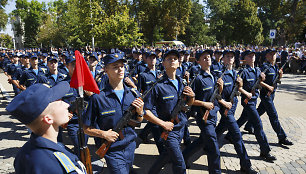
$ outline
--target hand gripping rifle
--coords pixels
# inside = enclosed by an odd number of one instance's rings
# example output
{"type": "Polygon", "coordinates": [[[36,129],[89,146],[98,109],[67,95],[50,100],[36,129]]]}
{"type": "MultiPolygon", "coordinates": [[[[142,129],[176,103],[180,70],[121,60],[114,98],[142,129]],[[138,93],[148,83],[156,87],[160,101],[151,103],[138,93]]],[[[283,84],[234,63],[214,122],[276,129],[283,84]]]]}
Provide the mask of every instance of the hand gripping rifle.
{"type": "MultiPolygon", "coordinates": [[[[281,84],[280,77],[279,73],[278,72],[272,84],[272,85],[275,89],[277,83],[281,84]]],[[[288,59],[287,60],[282,66],[280,69],[280,70],[284,70],[283,69],[285,66],[290,60],[290,58],[288,59]]],[[[269,98],[272,92],[270,91],[268,91],[267,95],[269,98]]]]}
{"type": "MultiPolygon", "coordinates": [[[[241,95],[240,94],[239,90],[238,92],[239,87],[239,83],[237,82],[235,82],[234,88],[232,92],[231,93],[230,97],[230,101],[233,105],[234,101],[234,97],[241,95]]],[[[227,116],[229,109],[225,109],[224,114],[226,116],[227,116]]],[[[239,75],[238,76],[239,78],[239,75]]]]}
{"type": "MultiPolygon", "coordinates": [[[[262,88],[260,84],[261,80],[261,79],[260,75],[257,79],[257,80],[254,85],[253,85],[251,90],[252,96],[254,96],[256,91],[256,89],[261,89],[262,88]]],[[[246,97],[244,101],[245,104],[247,104],[250,99],[246,97]]],[[[264,73],[270,68],[270,64],[266,69],[263,69],[265,70],[261,72],[264,73]]]]}
{"type": "MultiPolygon", "coordinates": [[[[183,107],[185,107],[188,100],[188,97],[187,96],[182,93],[184,92],[182,92],[178,99],[177,103],[171,113],[170,118],[170,122],[174,123],[174,120],[177,124],[178,123],[181,121],[178,119],[178,115],[180,111],[181,111],[183,107]]],[[[161,137],[162,139],[167,140],[168,134],[169,136],[169,131],[164,130],[161,135],[161,137]]],[[[198,75],[198,73],[194,79],[193,79],[189,85],[190,87],[194,82],[195,80],[198,75]]]]}
{"type": "MultiPolygon", "coordinates": [[[[122,133],[122,129],[126,126],[129,125],[135,127],[140,127],[140,122],[136,120],[132,119],[132,118],[135,114],[136,111],[134,106],[130,105],[128,109],[125,112],[123,116],[118,122],[114,128],[113,131],[118,133],[120,137],[121,140],[125,138],[124,137],[122,133]]],[[[104,157],[112,143],[104,139],[102,140],[102,144],[99,149],[95,152],[101,159],[104,157]]],[[[149,93],[154,87],[162,78],[159,78],[152,86],[152,87],[145,91],[145,92],[140,98],[143,100],[149,93]]]]}
{"type": "MultiPolygon", "coordinates": [[[[210,98],[209,102],[213,102],[212,103],[216,100],[214,99],[219,99],[217,100],[221,99],[221,96],[219,90],[219,85],[216,83],[214,87],[214,91],[211,97],[210,98]]],[[[207,121],[210,111],[211,110],[207,109],[206,110],[203,116],[203,121],[204,119],[206,125],[207,121]]],[[[225,69],[222,74],[220,78],[223,79],[226,69],[227,71],[227,67],[226,65],[225,69]]],[[[203,108],[201,108],[202,113],[203,112],[203,108]]]]}

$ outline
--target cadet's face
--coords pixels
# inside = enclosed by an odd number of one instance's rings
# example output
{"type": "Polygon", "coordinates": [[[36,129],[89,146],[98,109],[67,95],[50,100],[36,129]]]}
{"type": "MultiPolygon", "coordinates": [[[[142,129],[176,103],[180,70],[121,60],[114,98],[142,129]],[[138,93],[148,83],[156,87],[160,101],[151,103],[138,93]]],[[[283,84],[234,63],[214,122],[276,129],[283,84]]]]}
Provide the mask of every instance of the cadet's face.
{"type": "Polygon", "coordinates": [[[31,58],[30,60],[31,66],[35,66],[38,65],[38,59],[36,58],[31,58]]]}
{"type": "Polygon", "coordinates": [[[52,112],[52,115],[54,120],[54,124],[58,126],[62,125],[68,122],[69,120],[69,114],[68,110],[69,104],[68,104],[65,102],[58,100],[60,101],[55,101],[49,104],[48,106],[52,112]]]}
{"type": "Polygon", "coordinates": [[[49,61],[47,65],[48,65],[49,69],[53,71],[57,70],[58,64],[59,63],[55,60],[50,60],[52,61],[49,61]]]}
{"type": "Polygon", "coordinates": [[[271,52],[266,55],[267,61],[271,62],[271,63],[276,61],[276,53],[275,52],[271,52]]]}
{"type": "Polygon", "coordinates": [[[216,54],[215,55],[215,59],[218,61],[222,58],[222,54],[218,53],[216,54]]]}
{"type": "Polygon", "coordinates": [[[174,69],[176,70],[178,68],[179,64],[178,57],[175,55],[171,54],[169,55],[165,58],[163,62],[163,67],[164,65],[165,69],[174,69]]]}
{"type": "Polygon", "coordinates": [[[25,59],[24,57],[24,62],[25,64],[29,64],[30,62],[30,60],[27,56],[25,59]]]}
{"type": "Polygon", "coordinates": [[[184,59],[187,63],[189,61],[190,55],[189,54],[186,54],[184,55],[184,59]]]}
{"type": "Polygon", "coordinates": [[[233,65],[234,61],[234,55],[231,53],[226,53],[228,54],[224,55],[223,60],[224,64],[227,65],[233,65]]]}
{"type": "Polygon", "coordinates": [[[90,57],[89,60],[89,62],[90,66],[94,67],[95,66],[99,63],[98,62],[94,57],[90,57]]]}
{"type": "Polygon", "coordinates": [[[198,62],[202,68],[206,68],[210,66],[211,64],[211,57],[209,53],[205,53],[201,55],[198,61],[198,62]]]}
{"type": "Polygon", "coordinates": [[[133,58],[139,61],[142,59],[142,54],[140,54],[136,53],[136,55],[134,52],[133,57],[133,58]]]}
{"type": "Polygon", "coordinates": [[[156,64],[156,56],[154,55],[152,55],[148,57],[147,60],[147,64],[151,66],[156,64]]]}
{"type": "Polygon", "coordinates": [[[245,59],[246,63],[250,65],[251,64],[255,62],[255,53],[250,53],[252,54],[247,54],[249,55],[245,56],[245,59]]]}
{"type": "Polygon", "coordinates": [[[119,60],[121,61],[117,61],[113,63],[109,64],[105,67],[105,71],[110,79],[123,79],[124,77],[124,65],[123,61],[119,60]]]}
{"type": "Polygon", "coordinates": [[[70,63],[68,63],[67,67],[69,71],[69,76],[72,77],[75,67],[75,61],[74,61],[70,63]]]}

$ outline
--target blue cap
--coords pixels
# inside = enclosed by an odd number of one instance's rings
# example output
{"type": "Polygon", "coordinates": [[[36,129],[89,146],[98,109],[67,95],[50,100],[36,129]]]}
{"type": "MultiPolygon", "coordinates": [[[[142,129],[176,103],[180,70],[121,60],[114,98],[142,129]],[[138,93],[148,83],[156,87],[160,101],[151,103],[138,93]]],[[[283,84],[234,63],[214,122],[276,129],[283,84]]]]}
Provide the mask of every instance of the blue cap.
{"type": "Polygon", "coordinates": [[[255,51],[251,50],[247,50],[243,52],[242,51],[241,58],[243,61],[245,57],[246,56],[250,54],[255,53],[255,51]]]}
{"type": "Polygon", "coordinates": [[[113,53],[115,54],[109,54],[104,57],[104,64],[105,66],[109,64],[113,63],[117,61],[122,60],[125,62],[127,61],[124,59],[123,60],[123,55],[118,53],[113,53]]]}
{"type": "Polygon", "coordinates": [[[48,62],[54,60],[56,60],[58,63],[58,61],[57,57],[53,56],[51,56],[47,58],[47,60],[48,62]]]}
{"type": "Polygon", "coordinates": [[[223,53],[223,55],[226,55],[228,53],[233,53],[231,54],[235,55],[235,52],[232,50],[225,50],[223,53]]]}
{"type": "Polygon", "coordinates": [[[216,50],[215,49],[214,54],[221,54],[224,53],[220,50],[216,50]]]}
{"type": "Polygon", "coordinates": [[[164,51],[160,48],[156,48],[155,51],[155,52],[160,51],[158,52],[162,52],[164,51]]]}
{"type": "Polygon", "coordinates": [[[185,50],[184,54],[187,55],[185,54],[190,55],[191,54],[190,50],[185,50]]]}
{"type": "Polygon", "coordinates": [[[274,49],[268,49],[264,52],[267,54],[271,52],[278,52],[274,49]]]}
{"type": "Polygon", "coordinates": [[[164,60],[168,55],[172,54],[175,55],[179,58],[180,56],[179,52],[176,50],[173,49],[171,50],[166,51],[165,55],[164,53],[164,60]]]}
{"type": "Polygon", "coordinates": [[[46,53],[42,53],[41,56],[46,57],[48,57],[48,54],[46,53]]]}
{"type": "Polygon", "coordinates": [[[96,52],[92,52],[89,57],[94,57],[98,62],[98,56],[96,52]]]}
{"type": "Polygon", "coordinates": [[[68,52],[64,52],[60,55],[62,56],[69,57],[69,53],[68,52]]]}
{"type": "Polygon", "coordinates": [[[142,51],[138,49],[135,49],[131,52],[134,54],[142,54],[142,51]]]}
{"type": "Polygon", "coordinates": [[[213,50],[208,49],[206,50],[202,50],[197,52],[195,58],[196,56],[196,60],[200,60],[198,59],[200,58],[202,54],[207,53],[212,57],[213,51],[213,50]]]}
{"type": "Polygon", "coordinates": [[[35,120],[45,109],[49,104],[50,103],[60,99],[66,94],[69,92],[70,88],[69,83],[65,81],[60,82],[51,88],[46,85],[42,84],[35,84],[31,86],[24,91],[17,95],[6,108],[7,111],[11,113],[14,117],[24,124],[28,124],[35,120]]]}
{"type": "Polygon", "coordinates": [[[74,61],[75,61],[75,56],[71,56],[73,55],[66,57],[65,60],[66,64],[70,63],[74,61]]]}
{"type": "Polygon", "coordinates": [[[152,55],[158,56],[157,55],[154,51],[148,51],[150,52],[146,52],[146,57],[148,57],[152,55]]]}
{"type": "Polygon", "coordinates": [[[29,54],[29,56],[31,59],[34,58],[38,58],[36,54],[32,52],[32,53],[29,54]]]}

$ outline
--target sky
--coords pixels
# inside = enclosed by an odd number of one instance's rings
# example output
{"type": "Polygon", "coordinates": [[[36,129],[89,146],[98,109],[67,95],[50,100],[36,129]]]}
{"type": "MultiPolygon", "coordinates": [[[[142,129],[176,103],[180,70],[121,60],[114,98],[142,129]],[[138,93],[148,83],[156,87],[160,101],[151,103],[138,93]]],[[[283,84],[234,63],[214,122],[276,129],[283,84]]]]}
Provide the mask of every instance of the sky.
{"type": "MultiPolygon", "coordinates": [[[[14,10],[15,8],[16,10],[15,5],[15,0],[8,0],[8,4],[5,6],[5,10],[6,14],[8,14],[14,10]]],[[[3,33],[8,34],[13,37],[13,33],[12,28],[10,23],[8,23],[5,30],[0,31],[0,33],[3,33]]],[[[45,2],[47,3],[52,1],[54,0],[37,0],[40,2],[45,2]]],[[[203,0],[200,0],[200,3],[203,4],[203,0]]],[[[29,3],[30,0],[28,0],[29,3]]]]}

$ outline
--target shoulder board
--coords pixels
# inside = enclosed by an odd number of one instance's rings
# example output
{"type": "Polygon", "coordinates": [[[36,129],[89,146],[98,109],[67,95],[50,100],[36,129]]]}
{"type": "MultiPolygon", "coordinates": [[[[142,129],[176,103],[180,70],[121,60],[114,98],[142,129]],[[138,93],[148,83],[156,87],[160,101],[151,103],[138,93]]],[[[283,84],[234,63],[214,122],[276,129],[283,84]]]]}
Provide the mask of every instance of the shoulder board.
{"type": "Polygon", "coordinates": [[[68,156],[61,152],[55,152],[53,153],[54,155],[58,160],[67,173],[71,173],[72,171],[76,171],[76,168],[78,167],[76,167],[68,156]]]}
{"type": "Polygon", "coordinates": [[[131,88],[132,93],[136,96],[134,97],[139,97],[139,93],[138,93],[136,88],[131,88]]]}

